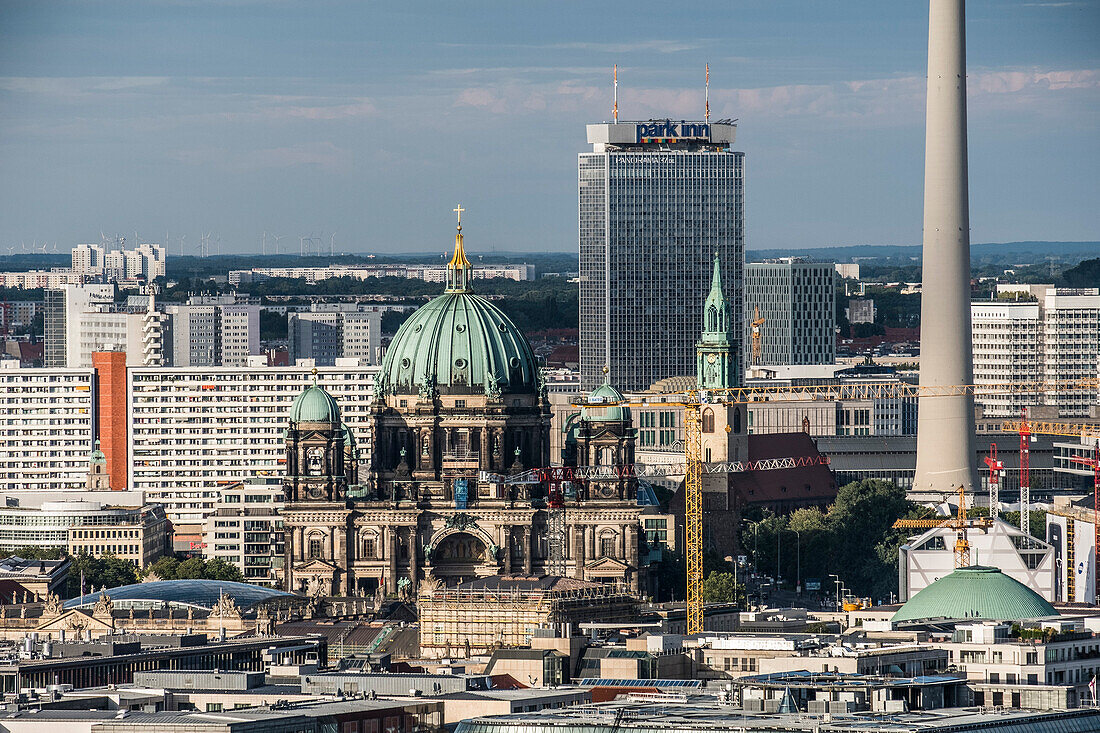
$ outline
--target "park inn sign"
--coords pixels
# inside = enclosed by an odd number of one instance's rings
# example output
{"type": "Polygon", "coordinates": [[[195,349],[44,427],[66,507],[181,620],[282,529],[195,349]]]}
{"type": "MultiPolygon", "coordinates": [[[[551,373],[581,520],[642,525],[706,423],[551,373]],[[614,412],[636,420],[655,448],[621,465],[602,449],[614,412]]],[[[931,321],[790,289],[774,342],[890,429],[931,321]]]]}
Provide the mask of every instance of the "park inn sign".
{"type": "Polygon", "coordinates": [[[636,132],[636,141],[640,143],[654,141],[693,139],[709,139],[711,134],[710,125],[706,123],[680,121],[678,123],[668,120],[656,122],[640,123],[635,124],[636,132]]]}

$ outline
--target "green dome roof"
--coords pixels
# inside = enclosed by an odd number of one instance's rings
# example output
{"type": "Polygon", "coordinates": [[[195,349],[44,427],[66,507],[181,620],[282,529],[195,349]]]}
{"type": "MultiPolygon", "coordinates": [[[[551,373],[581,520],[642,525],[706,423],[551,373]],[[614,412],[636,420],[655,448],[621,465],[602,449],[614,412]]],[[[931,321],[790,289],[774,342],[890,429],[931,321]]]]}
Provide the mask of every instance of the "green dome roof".
{"type": "Polygon", "coordinates": [[[1004,621],[1059,615],[1052,605],[1031,589],[993,567],[973,566],[958,569],[921,590],[900,608],[892,618],[892,622],[934,619],[954,619],[975,618],[1004,621]]]}
{"type": "Polygon", "coordinates": [[[504,393],[533,393],[538,391],[538,366],[529,342],[509,318],[487,299],[466,291],[449,291],[416,310],[398,330],[384,358],[380,376],[380,391],[392,394],[416,394],[425,386],[442,392],[463,393],[499,392],[504,393]]]}
{"type": "Polygon", "coordinates": [[[631,412],[629,407],[619,404],[625,399],[620,392],[606,381],[590,393],[587,400],[588,403],[607,404],[611,406],[604,408],[584,408],[582,418],[589,421],[631,421],[631,412]]]}
{"type": "Polygon", "coordinates": [[[316,384],[312,384],[300,395],[296,398],[291,407],[290,414],[290,419],[292,423],[307,422],[341,424],[339,408],[334,398],[326,391],[316,384]]]}

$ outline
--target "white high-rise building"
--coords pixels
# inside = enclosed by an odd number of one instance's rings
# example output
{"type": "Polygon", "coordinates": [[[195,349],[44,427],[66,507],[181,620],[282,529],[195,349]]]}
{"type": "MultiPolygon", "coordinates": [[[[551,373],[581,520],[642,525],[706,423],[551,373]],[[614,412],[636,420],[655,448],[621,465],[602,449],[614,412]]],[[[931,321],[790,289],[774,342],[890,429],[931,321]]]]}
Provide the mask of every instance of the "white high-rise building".
{"type": "Polygon", "coordinates": [[[736,127],[730,123],[653,121],[587,125],[587,138],[593,150],[578,155],[580,301],[580,361],[582,388],[591,390],[604,381],[605,366],[611,383],[624,390],[643,390],[659,379],[696,374],[696,343],[703,326],[703,298],[710,288],[714,256],[720,257],[723,290],[730,305],[732,363],[741,363],[741,339],[744,191],[744,153],[732,151],[736,127]]]}
{"type": "MultiPolygon", "coordinates": [[[[1052,289],[1047,290],[1043,299],[1043,376],[1048,382],[1100,378],[1100,289],[1052,289]]],[[[1100,417],[1097,389],[1050,392],[1045,397],[1045,404],[1056,406],[1061,417],[1100,417]]]]}
{"type": "MultiPolygon", "coordinates": [[[[1003,382],[1095,380],[1100,377],[1100,289],[1063,289],[1048,287],[1033,288],[1031,294],[1038,298],[1037,302],[976,302],[971,304],[971,321],[973,333],[974,378],[977,384],[1003,382]]],[[[1100,414],[1100,396],[1095,388],[1065,390],[1038,395],[1025,393],[1017,394],[980,395],[976,400],[988,417],[1017,417],[1023,407],[1040,404],[1056,407],[1060,417],[1094,417],[1100,414]]]]}
{"type": "Polygon", "coordinates": [[[744,336],[746,347],[746,365],[828,365],[836,362],[835,269],[833,264],[788,257],[764,262],[746,264],[744,275],[744,336]],[[763,319],[756,342],[753,337],[753,322],[758,318],[763,319]],[[759,358],[754,360],[755,343],[759,343],[759,358]]]}
{"type": "MultiPolygon", "coordinates": [[[[974,377],[977,385],[1004,382],[1020,382],[1040,379],[1043,368],[1041,305],[1037,303],[991,302],[974,302],[971,307],[974,377]]],[[[1005,394],[980,395],[976,400],[983,408],[983,417],[1019,417],[1022,409],[1036,403],[1036,395],[1023,393],[1005,394]]]]}
{"type": "Polygon", "coordinates": [[[222,367],[247,366],[249,356],[259,355],[260,351],[259,326],[260,305],[225,305],[218,307],[219,362],[222,367]]]}
{"type": "MultiPolygon", "coordinates": [[[[213,510],[221,489],[257,476],[281,476],[286,453],[283,438],[291,403],[314,378],[309,368],[243,367],[163,368],[136,368],[128,370],[128,453],[130,460],[128,487],[147,492],[148,501],[163,504],[179,535],[181,526],[188,527],[198,537],[203,520],[213,510]]],[[[364,456],[369,456],[369,411],[377,367],[339,366],[318,368],[317,381],[337,399],[344,422],[350,427],[364,456]]]]}
{"type": "Polygon", "coordinates": [[[94,277],[104,274],[105,262],[104,257],[105,253],[103,245],[93,244],[79,244],[71,250],[71,268],[74,273],[94,277]]]}
{"type": "Polygon", "coordinates": [[[92,368],[19,368],[13,363],[9,369],[6,363],[0,370],[0,490],[7,491],[26,489],[56,492],[83,488],[87,480],[90,456],[94,446],[95,416],[96,404],[94,399],[95,373],[92,368]]]}

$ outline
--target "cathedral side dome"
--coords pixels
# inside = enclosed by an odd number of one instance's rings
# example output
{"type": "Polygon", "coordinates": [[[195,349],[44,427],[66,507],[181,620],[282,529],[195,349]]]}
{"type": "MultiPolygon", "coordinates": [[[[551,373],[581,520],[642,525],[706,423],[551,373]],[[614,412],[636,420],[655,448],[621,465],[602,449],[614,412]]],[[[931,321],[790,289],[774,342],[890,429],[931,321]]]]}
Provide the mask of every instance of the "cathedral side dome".
{"type": "Polygon", "coordinates": [[[336,425],[341,423],[339,408],[335,399],[325,390],[315,383],[308,387],[293,402],[290,411],[290,422],[295,423],[303,422],[316,423],[327,423],[336,425]]]}
{"type": "Polygon", "coordinates": [[[590,393],[587,400],[588,406],[582,410],[582,419],[595,422],[606,421],[631,421],[631,412],[629,407],[621,404],[624,400],[623,395],[606,381],[605,376],[605,382],[590,393]],[[605,403],[607,407],[598,407],[605,403]]]}
{"type": "Polygon", "coordinates": [[[399,329],[384,358],[380,375],[381,391],[391,394],[407,394],[434,393],[467,394],[538,393],[538,365],[530,344],[513,322],[496,305],[470,291],[469,282],[472,269],[464,253],[460,223],[454,256],[448,266],[448,286],[445,293],[416,310],[399,329]]]}

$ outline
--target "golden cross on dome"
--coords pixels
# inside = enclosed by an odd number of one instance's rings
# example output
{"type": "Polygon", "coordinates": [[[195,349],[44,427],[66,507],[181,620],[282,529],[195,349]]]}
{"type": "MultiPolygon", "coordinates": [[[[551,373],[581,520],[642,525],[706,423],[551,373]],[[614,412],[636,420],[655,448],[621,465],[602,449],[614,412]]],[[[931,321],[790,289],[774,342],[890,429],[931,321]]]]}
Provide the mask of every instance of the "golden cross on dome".
{"type": "Polygon", "coordinates": [[[459,203],[453,211],[457,213],[457,226],[458,230],[461,230],[461,215],[464,210],[459,203]]]}

